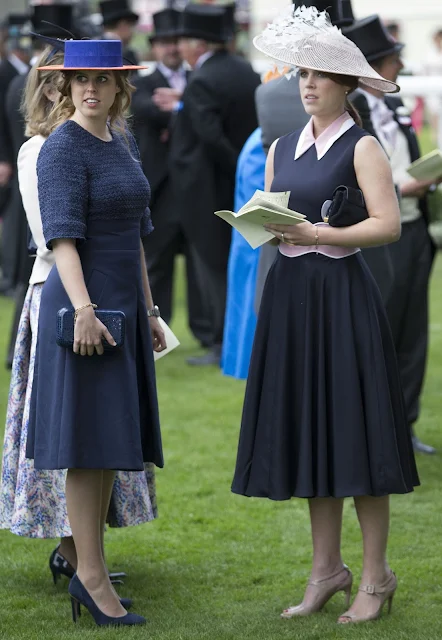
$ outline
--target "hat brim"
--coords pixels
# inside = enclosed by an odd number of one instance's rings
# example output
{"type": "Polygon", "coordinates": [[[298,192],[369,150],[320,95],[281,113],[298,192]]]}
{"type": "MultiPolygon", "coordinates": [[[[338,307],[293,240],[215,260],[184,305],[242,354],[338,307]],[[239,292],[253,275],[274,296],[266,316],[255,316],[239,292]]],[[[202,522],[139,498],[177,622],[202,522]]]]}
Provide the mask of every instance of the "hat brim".
{"type": "Polygon", "coordinates": [[[37,67],[37,70],[70,71],[77,71],[81,70],[88,71],[92,70],[111,71],[124,71],[137,70],[148,69],[148,66],[134,65],[127,65],[119,67],[87,67],[83,66],[79,67],[67,67],[60,65],[49,65],[47,66],[37,67]]]}
{"type": "MultiPolygon", "coordinates": [[[[301,41],[296,49],[274,45],[265,40],[260,34],[254,38],[253,43],[256,48],[267,56],[292,67],[310,69],[336,75],[345,75],[358,78],[359,83],[380,91],[384,93],[396,93],[401,89],[397,84],[382,77],[372,68],[358,47],[345,37],[346,42],[351,43],[351,47],[345,51],[340,42],[334,42],[324,39],[315,53],[307,38],[301,41]]],[[[341,33],[339,37],[344,38],[341,33]]]]}
{"type": "Polygon", "coordinates": [[[157,33],[153,33],[148,36],[149,41],[152,42],[159,39],[179,39],[177,38],[181,36],[180,35],[177,31],[169,31],[171,32],[157,33]]]}
{"type": "Polygon", "coordinates": [[[124,11],[126,12],[121,12],[107,15],[103,17],[103,25],[105,25],[116,22],[120,20],[126,20],[134,22],[138,22],[140,16],[132,11],[124,11]]]}
{"type": "Polygon", "coordinates": [[[366,58],[368,62],[372,62],[388,56],[393,54],[401,52],[404,48],[405,44],[397,42],[390,48],[388,50],[384,50],[368,56],[366,58]]]}
{"type": "Polygon", "coordinates": [[[187,38],[194,39],[192,38],[203,40],[207,42],[216,43],[225,43],[229,40],[227,35],[218,35],[212,34],[194,29],[193,30],[189,29],[189,30],[184,29],[177,32],[177,38],[187,38]]]}

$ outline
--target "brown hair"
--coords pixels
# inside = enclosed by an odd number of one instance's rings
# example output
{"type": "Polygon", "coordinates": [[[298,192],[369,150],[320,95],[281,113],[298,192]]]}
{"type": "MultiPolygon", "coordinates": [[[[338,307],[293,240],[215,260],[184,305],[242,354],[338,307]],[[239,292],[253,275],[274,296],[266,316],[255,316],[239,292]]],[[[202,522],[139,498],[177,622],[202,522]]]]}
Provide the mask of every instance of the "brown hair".
{"type": "MultiPolygon", "coordinates": [[[[109,125],[111,130],[120,134],[127,139],[126,133],[127,129],[126,122],[129,116],[129,109],[131,102],[131,96],[135,88],[130,81],[128,71],[112,71],[116,80],[116,83],[120,90],[116,95],[114,102],[109,111],[109,125]]],[[[71,83],[76,71],[63,71],[60,75],[57,82],[56,87],[61,94],[60,100],[54,109],[54,117],[59,125],[72,116],[75,111],[75,107],[72,101],[71,94],[71,83]]]]}
{"type": "Polygon", "coordinates": [[[45,93],[45,88],[50,84],[55,90],[55,85],[60,72],[48,70],[39,71],[37,67],[42,66],[55,65],[59,65],[63,64],[64,54],[61,52],[54,53],[52,47],[46,47],[37,61],[28,74],[20,108],[25,120],[26,126],[25,134],[29,137],[36,135],[41,135],[44,137],[48,137],[56,127],[53,116],[54,103],[48,99],[45,93]]]}
{"type": "MultiPolygon", "coordinates": [[[[351,93],[358,88],[358,78],[354,76],[343,75],[339,74],[333,74],[329,73],[331,74],[327,74],[333,81],[340,85],[349,87],[349,93],[351,93]]],[[[360,127],[362,126],[362,121],[360,116],[357,110],[348,98],[348,93],[345,102],[345,109],[354,120],[356,124],[360,127]]]]}

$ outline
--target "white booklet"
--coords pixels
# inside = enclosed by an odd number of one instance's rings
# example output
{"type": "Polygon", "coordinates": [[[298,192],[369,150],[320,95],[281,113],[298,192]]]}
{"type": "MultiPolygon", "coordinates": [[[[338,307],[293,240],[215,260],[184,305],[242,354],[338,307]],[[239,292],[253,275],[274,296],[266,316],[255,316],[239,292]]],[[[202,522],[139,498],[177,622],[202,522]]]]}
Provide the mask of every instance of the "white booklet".
{"type": "Polygon", "coordinates": [[[437,149],[423,156],[414,162],[408,167],[407,171],[411,176],[417,180],[437,180],[442,178],[442,150],[437,149]]]}
{"type": "Polygon", "coordinates": [[[236,213],[226,210],[216,211],[215,214],[227,222],[239,232],[243,236],[254,250],[269,241],[276,237],[264,229],[263,224],[278,224],[293,225],[305,221],[306,216],[296,212],[288,208],[288,203],[291,192],[266,192],[257,190],[251,199],[236,213]]]}
{"type": "Polygon", "coordinates": [[[178,339],[175,335],[170,328],[160,316],[158,319],[162,329],[163,329],[165,336],[167,348],[160,352],[154,352],[154,361],[158,360],[180,345],[180,343],[178,339]]]}

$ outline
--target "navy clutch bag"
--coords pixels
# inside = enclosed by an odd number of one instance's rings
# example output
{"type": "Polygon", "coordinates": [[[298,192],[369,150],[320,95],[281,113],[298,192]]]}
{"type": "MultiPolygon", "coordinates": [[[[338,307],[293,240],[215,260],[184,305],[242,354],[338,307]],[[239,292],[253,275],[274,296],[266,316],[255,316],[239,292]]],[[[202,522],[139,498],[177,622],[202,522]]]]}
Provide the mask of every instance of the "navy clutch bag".
{"type": "MultiPolygon", "coordinates": [[[[95,315],[107,328],[115,340],[117,348],[123,346],[125,337],[126,319],[124,312],[111,310],[96,310],[95,315]]],[[[56,341],[59,346],[72,348],[74,340],[74,310],[65,308],[61,308],[57,313],[56,336],[56,341]]],[[[103,338],[102,343],[105,350],[112,350],[116,349],[103,338]]]]}
{"type": "Polygon", "coordinates": [[[364,198],[361,190],[339,185],[335,190],[333,194],[332,200],[327,200],[323,205],[321,214],[324,221],[335,227],[344,227],[353,225],[363,221],[369,217],[366,207],[364,198]]]}

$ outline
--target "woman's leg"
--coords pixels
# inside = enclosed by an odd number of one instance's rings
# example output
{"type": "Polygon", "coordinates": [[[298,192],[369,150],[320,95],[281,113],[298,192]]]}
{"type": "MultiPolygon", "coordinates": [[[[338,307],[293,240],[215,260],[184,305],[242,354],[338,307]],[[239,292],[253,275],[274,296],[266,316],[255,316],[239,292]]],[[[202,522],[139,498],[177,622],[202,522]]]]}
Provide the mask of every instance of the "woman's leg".
{"type": "MultiPolygon", "coordinates": [[[[309,582],[325,581],[329,578],[336,577],[336,585],[345,580],[345,576],[340,575],[343,571],[343,564],[341,554],[342,509],[344,501],[337,498],[313,498],[309,500],[313,547],[313,564],[309,582]]],[[[333,587],[333,580],[317,585],[308,584],[302,603],[296,607],[292,607],[283,613],[288,613],[288,618],[292,615],[305,615],[318,608],[324,590],[333,587]]]]}
{"type": "MultiPolygon", "coordinates": [[[[310,515],[313,547],[313,561],[310,581],[320,581],[340,573],[343,567],[341,555],[341,538],[343,499],[329,498],[315,498],[309,500],[310,515]]],[[[306,608],[313,606],[318,599],[318,588],[309,584],[306,589],[301,607],[306,608]]]]}
{"type": "Polygon", "coordinates": [[[67,474],[66,485],[66,495],[68,514],[77,553],[78,564],[77,569],[78,577],[101,611],[109,616],[116,617],[125,615],[125,610],[121,605],[111,585],[103,557],[102,548],[102,542],[101,520],[103,496],[103,487],[107,482],[102,479],[107,472],[100,470],[76,469],[70,469],[67,474]]]}
{"type": "MultiPolygon", "coordinates": [[[[389,527],[389,496],[382,497],[362,496],[354,499],[363,539],[364,558],[361,585],[382,585],[391,573],[387,562],[386,555],[389,527]]],[[[357,617],[363,617],[375,613],[379,607],[379,599],[359,590],[349,611],[357,617]]]]}

